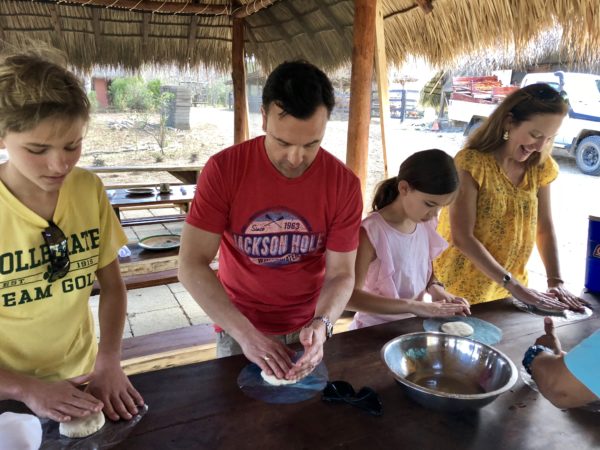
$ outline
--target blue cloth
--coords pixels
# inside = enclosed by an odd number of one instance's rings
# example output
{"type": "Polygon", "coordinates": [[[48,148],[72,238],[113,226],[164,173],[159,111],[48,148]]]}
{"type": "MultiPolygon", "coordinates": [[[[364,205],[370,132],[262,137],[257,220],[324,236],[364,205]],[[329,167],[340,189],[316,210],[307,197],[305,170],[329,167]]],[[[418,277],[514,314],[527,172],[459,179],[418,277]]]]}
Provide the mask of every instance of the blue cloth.
{"type": "Polygon", "coordinates": [[[600,330],[599,330],[581,342],[565,356],[565,363],[570,372],[583,384],[598,397],[600,397],[600,330]]]}

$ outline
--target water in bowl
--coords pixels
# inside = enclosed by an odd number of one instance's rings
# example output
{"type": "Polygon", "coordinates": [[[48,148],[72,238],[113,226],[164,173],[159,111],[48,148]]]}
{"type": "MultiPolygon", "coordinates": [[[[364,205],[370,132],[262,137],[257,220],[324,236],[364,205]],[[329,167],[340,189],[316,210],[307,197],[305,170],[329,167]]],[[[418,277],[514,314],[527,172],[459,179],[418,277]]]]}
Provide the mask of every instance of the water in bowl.
{"type": "Polygon", "coordinates": [[[437,373],[429,373],[427,374],[415,372],[406,377],[407,380],[420,386],[430,389],[446,393],[454,394],[467,395],[480,394],[486,392],[476,381],[464,378],[464,375],[457,374],[437,373]]]}

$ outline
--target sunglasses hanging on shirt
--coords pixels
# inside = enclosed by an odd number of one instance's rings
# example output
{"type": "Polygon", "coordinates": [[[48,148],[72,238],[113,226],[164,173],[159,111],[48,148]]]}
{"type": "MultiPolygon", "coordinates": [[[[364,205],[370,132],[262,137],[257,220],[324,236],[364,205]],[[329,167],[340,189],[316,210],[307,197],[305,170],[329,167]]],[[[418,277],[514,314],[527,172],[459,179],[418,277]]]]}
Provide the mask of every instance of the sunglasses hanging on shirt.
{"type": "Polygon", "coordinates": [[[70,262],[68,251],[68,242],[66,237],[62,230],[52,221],[48,221],[49,226],[42,231],[41,234],[48,249],[49,257],[48,276],[47,281],[53,282],[64,277],[69,272],[70,262]]]}

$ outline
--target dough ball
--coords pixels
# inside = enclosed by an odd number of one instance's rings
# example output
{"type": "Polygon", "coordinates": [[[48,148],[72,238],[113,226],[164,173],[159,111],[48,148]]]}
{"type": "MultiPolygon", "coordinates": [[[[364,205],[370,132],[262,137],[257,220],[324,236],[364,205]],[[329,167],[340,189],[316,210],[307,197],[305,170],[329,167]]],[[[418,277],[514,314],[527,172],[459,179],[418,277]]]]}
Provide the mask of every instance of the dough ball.
{"type": "Polygon", "coordinates": [[[274,386],[278,386],[294,384],[298,382],[300,380],[294,380],[280,379],[275,376],[276,375],[269,375],[264,372],[262,369],[261,373],[261,377],[269,384],[274,386]]]}
{"type": "Polygon", "coordinates": [[[459,336],[464,337],[471,336],[474,332],[473,327],[468,324],[464,322],[458,321],[452,322],[447,322],[441,325],[441,331],[445,333],[459,336]]]}
{"type": "Polygon", "coordinates": [[[102,428],[105,423],[105,418],[103,412],[99,411],[82,418],[72,419],[72,421],[60,423],[59,428],[59,432],[60,434],[70,438],[81,438],[89,436],[102,428]]]}

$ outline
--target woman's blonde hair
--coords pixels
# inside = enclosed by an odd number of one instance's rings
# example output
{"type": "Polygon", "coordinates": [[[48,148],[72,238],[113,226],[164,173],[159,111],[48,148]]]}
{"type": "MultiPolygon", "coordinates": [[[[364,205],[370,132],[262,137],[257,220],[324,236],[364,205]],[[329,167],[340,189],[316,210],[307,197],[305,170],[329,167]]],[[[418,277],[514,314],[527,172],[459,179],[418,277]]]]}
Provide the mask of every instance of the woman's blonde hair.
{"type": "Polygon", "coordinates": [[[0,137],[4,137],[7,132],[21,132],[33,129],[42,121],[51,117],[66,118],[70,119],[81,118],[88,121],[90,113],[90,103],[85,91],[79,79],[65,67],[56,54],[49,51],[27,50],[0,57],[0,137]]]}
{"type": "MultiPolygon", "coordinates": [[[[516,125],[531,119],[534,115],[547,114],[567,115],[568,109],[568,104],[560,93],[545,83],[536,83],[517,90],[508,96],[467,140],[466,147],[486,153],[493,152],[499,149],[504,142],[503,135],[505,131],[505,121],[509,116],[516,125]]],[[[536,153],[529,158],[528,163],[532,165],[543,163],[550,153],[553,146],[553,139],[544,146],[540,153],[536,153]]]]}

